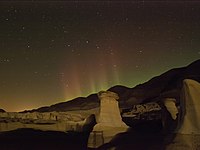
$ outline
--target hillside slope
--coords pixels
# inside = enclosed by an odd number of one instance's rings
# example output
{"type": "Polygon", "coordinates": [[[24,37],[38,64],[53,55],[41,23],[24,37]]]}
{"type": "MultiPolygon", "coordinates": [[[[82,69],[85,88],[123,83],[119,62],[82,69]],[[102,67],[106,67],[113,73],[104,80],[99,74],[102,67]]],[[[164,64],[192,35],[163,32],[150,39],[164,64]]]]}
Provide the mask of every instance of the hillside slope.
{"type": "MultiPolygon", "coordinates": [[[[199,81],[200,81],[200,59],[195,61],[189,65],[185,67],[172,69],[164,73],[159,76],[157,76],[142,84],[140,84],[132,88],[124,87],[126,86],[119,85],[112,87],[107,90],[114,92],[118,94],[120,98],[119,101],[120,107],[123,108],[129,107],[135,104],[152,101],[158,99],[156,98],[164,97],[168,97],[179,98],[179,94],[182,86],[182,81],[187,78],[192,79],[199,81]]],[[[97,96],[97,94],[93,94],[86,97],[79,97],[69,101],[56,104],[49,106],[43,107],[36,109],[30,111],[30,112],[37,111],[41,112],[56,111],[60,111],[81,110],[85,110],[94,108],[99,107],[99,100],[97,96]]]]}

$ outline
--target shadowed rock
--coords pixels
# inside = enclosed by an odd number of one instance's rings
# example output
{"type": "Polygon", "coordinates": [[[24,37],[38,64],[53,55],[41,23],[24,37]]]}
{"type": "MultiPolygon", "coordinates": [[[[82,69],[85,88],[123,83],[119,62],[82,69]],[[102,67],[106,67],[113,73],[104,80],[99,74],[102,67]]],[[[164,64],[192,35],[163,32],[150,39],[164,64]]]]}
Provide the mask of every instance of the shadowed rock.
{"type": "Polygon", "coordinates": [[[0,108],[0,112],[7,112],[5,110],[1,109],[0,108]]]}

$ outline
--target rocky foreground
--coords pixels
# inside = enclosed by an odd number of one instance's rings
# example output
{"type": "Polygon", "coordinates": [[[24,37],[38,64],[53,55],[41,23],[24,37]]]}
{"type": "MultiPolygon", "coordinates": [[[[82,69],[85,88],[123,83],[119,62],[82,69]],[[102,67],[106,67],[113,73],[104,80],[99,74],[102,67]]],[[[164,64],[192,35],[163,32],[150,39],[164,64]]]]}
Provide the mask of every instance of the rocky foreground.
{"type": "Polygon", "coordinates": [[[46,130],[57,131],[67,131],[71,130],[76,131],[81,131],[81,128],[82,126],[85,122],[85,118],[83,118],[80,114],[76,114],[64,112],[54,112],[38,113],[40,112],[27,113],[7,112],[2,112],[4,113],[0,113],[0,131],[8,131],[17,129],[22,128],[29,128],[38,129],[46,131],[46,130]]]}

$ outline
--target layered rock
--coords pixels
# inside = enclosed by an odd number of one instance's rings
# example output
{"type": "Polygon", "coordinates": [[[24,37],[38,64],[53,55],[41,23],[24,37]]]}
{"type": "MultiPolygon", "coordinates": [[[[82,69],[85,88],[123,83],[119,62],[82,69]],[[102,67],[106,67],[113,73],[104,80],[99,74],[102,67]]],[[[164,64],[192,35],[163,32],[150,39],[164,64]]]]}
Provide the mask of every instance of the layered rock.
{"type": "Polygon", "coordinates": [[[120,113],[119,105],[117,100],[119,99],[118,95],[116,93],[109,91],[102,91],[98,93],[98,96],[100,100],[100,105],[99,114],[96,115],[97,120],[97,124],[94,126],[93,131],[90,135],[89,141],[88,144],[89,147],[97,147],[101,145],[110,141],[115,135],[119,133],[124,132],[128,129],[128,127],[122,120],[120,113]]]}

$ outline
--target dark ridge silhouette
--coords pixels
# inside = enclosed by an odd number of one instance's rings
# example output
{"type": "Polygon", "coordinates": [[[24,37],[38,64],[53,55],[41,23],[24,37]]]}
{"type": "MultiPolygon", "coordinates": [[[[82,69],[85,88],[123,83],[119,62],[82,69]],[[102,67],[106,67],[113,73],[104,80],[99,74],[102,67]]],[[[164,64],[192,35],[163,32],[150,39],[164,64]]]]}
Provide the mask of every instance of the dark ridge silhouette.
{"type": "MultiPolygon", "coordinates": [[[[182,81],[187,78],[189,79],[193,79],[197,81],[200,81],[200,59],[198,60],[197,60],[185,67],[177,68],[172,69],[164,73],[159,76],[157,76],[142,84],[140,84],[132,88],[130,88],[120,85],[115,86],[108,89],[109,91],[116,92],[119,96],[120,97],[119,102],[119,106],[122,108],[127,108],[139,103],[143,103],[152,101],[156,101],[159,98],[170,97],[175,98],[179,98],[179,96],[180,90],[182,86],[182,81]]],[[[98,94],[93,94],[86,97],[80,97],[69,101],[56,104],[49,106],[38,108],[39,109],[30,110],[27,112],[40,111],[38,112],[59,111],[82,110],[86,110],[94,108],[99,107],[99,101],[97,95],[98,94]]]]}
{"type": "Polygon", "coordinates": [[[23,111],[23,113],[28,112],[32,112],[36,111],[38,112],[42,112],[59,111],[57,112],[65,111],[82,110],[86,110],[94,108],[99,107],[99,100],[97,96],[97,94],[93,94],[89,95],[89,96],[85,98],[86,97],[79,97],[69,101],[65,102],[63,102],[49,106],[41,107],[37,109],[23,111]]]}

